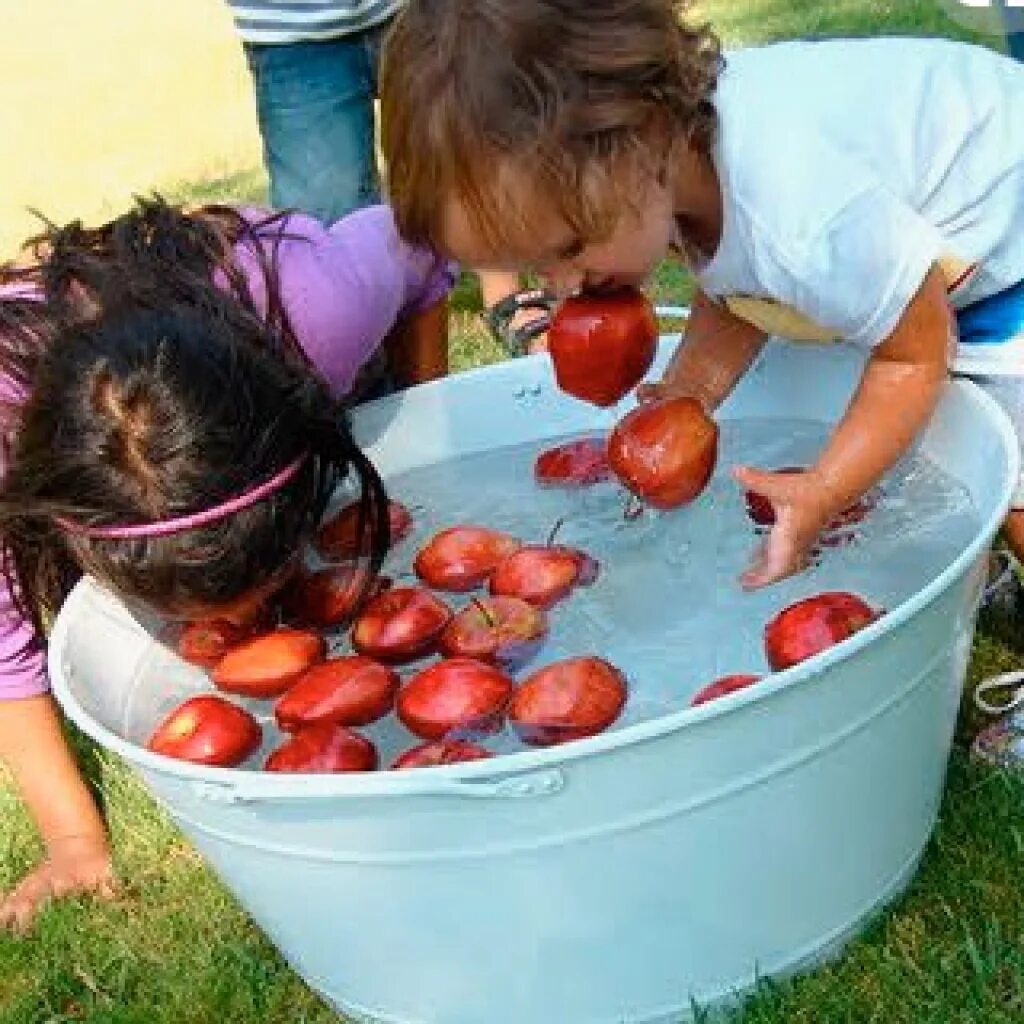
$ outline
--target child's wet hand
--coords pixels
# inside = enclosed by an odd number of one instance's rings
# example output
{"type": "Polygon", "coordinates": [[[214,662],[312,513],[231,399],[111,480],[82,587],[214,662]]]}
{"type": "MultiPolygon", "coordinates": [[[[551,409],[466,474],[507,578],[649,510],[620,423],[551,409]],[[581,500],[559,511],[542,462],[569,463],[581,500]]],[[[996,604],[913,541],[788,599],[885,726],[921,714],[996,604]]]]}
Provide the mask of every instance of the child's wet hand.
{"type": "Polygon", "coordinates": [[[739,465],[734,470],[734,477],[744,489],[754,492],[770,501],[775,511],[775,523],[755,554],[751,564],[739,579],[744,589],[756,589],[788,577],[806,568],[820,532],[830,520],[833,512],[814,473],[791,474],[765,471],[739,465]]]}
{"type": "Polygon", "coordinates": [[[82,893],[89,893],[108,899],[114,895],[115,886],[110,849],[105,836],[75,836],[51,842],[46,859],[23,879],[0,903],[0,926],[22,934],[31,927],[37,915],[49,900],[82,893]]]}

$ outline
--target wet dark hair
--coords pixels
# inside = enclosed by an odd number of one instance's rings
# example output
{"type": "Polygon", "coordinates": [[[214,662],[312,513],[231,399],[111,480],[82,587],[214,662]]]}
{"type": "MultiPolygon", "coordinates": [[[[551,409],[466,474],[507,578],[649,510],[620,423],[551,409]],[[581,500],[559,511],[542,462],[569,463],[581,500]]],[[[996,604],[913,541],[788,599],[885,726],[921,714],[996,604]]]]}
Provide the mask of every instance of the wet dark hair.
{"type": "Polygon", "coordinates": [[[379,476],[351,436],[344,409],[280,330],[265,321],[238,292],[215,288],[207,259],[216,258],[203,237],[192,266],[175,267],[161,280],[148,256],[96,257],[91,245],[73,247],[74,264],[52,248],[33,271],[50,301],[16,298],[0,304],[0,331],[4,331],[3,369],[30,391],[9,430],[7,471],[0,497],[0,536],[4,572],[21,610],[39,627],[56,610],[82,569],[120,593],[167,611],[226,603],[264,582],[290,563],[318,524],[335,487],[347,480],[361,502],[363,551],[376,570],[388,543],[386,496],[379,476]],[[95,539],[67,532],[55,522],[59,517],[94,526],[145,522],[183,515],[216,505],[273,476],[304,452],[310,454],[296,475],[276,493],[218,522],[167,536],[135,539],[95,539]]]}

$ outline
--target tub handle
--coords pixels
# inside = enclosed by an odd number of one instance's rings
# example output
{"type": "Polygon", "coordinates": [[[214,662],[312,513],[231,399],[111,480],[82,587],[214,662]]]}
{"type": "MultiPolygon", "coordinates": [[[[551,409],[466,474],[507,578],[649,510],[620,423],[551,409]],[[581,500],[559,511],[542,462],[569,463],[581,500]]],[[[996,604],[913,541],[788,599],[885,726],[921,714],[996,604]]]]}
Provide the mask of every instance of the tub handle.
{"type": "Polygon", "coordinates": [[[480,799],[517,799],[548,796],[561,791],[565,785],[565,775],[560,768],[550,768],[497,779],[415,778],[401,779],[401,785],[394,785],[396,779],[388,773],[367,776],[367,785],[358,789],[346,787],[342,795],[335,786],[338,776],[320,775],[304,780],[297,786],[294,777],[265,777],[254,773],[248,778],[226,783],[203,781],[192,781],[191,790],[197,798],[212,803],[233,805],[265,801],[288,802],[327,798],[334,796],[449,796],[480,799]]]}

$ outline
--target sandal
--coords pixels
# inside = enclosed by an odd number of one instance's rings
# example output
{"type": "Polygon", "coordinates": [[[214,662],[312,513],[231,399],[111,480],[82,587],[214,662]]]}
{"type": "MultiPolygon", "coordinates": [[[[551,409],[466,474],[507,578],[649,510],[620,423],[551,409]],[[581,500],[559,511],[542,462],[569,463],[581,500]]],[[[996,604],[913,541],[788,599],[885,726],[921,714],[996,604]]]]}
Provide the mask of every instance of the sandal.
{"type": "Polygon", "coordinates": [[[997,675],[982,681],[975,689],[974,700],[977,707],[985,713],[1000,716],[997,720],[982,730],[976,737],[971,746],[972,758],[1002,768],[1024,769],[1024,684],[1024,671],[1018,670],[997,675]],[[1007,701],[995,704],[985,696],[993,691],[1001,691],[1012,687],[1014,691],[1007,701]]]}
{"type": "Polygon", "coordinates": [[[483,312],[483,318],[492,336],[509,356],[516,357],[527,353],[530,341],[547,331],[551,322],[551,317],[557,301],[554,295],[542,289],[529,289],[514,293],[500,300],[483,312]],[[540,315],[526,323],[513,327],[512,322],[521,310],[538,310],[540,315]]]}

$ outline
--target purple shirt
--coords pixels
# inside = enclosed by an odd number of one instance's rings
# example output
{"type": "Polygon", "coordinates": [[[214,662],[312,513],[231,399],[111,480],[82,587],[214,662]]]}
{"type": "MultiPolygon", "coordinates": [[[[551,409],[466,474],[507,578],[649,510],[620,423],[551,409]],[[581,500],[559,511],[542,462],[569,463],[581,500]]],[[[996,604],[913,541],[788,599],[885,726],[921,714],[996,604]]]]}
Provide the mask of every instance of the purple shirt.
{"type": "MultiPolygon", "coordinates": [[[[389,207],[376,206],[357,211],[328,227],[306,214],[291,214],[283,224],[284,237],[275,244],[280,295],[297,340],[337,397],[349,391],[358,370],[370,359],[392,328],[403,318],[428,308],[447,294],[455,280],[456,268],[430,251],[408,245],[398,236],[389,207]]],[[[0,576],[0,701],[28,697],[47,692],[44,642],[15,610],[10,592],[0,576]]],[[[265,283],[250,241],[235,245],[234,257],[247,278],[252,297],[261,313],[266,311],[265,283]]],[[[24,398],[9,379],[0,377],[0,420],[24,398]]],[[[280,221],[258,232],[268,255],[282,227],[280,221]]],[[[239,211],[251,223],[258,223],[268,211],[247,207],[239,211]]],[[[0,296],[24,293],[23,285],[0,289],[0,296]]],[[[6,456],[0,450],[0,475],[6,470],[6,456]]],[[[218,271],[217,283],[224,285],[218,271]]]]}

